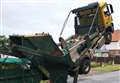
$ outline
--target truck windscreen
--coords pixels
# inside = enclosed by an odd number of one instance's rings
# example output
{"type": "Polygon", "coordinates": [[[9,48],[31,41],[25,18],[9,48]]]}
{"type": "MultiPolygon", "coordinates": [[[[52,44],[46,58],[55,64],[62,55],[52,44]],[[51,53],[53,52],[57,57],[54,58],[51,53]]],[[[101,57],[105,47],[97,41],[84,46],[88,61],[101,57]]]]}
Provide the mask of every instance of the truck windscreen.
{"type": "MultiPolygon", "coordinates": [[[[80,25],[87,25],[85,24],[90,25],[91,24],[96,12],[96,9],[98,8],[95,8],[93,9],[81,10],[79,14],[80,14],[80,25]]],[[[97,18],[95,21],[95,25],[97,22],[97,18]]],[[[97,16],[98,18],[98,15],[97,16]]]]}
{"type": "MultiPolygon", "coordinates": [[[[80,35],[84,35],[88,32],[93,21],[94,17],[96,13],[97,7],[96,8],[92,8],[84,10],[79,11],[79,14],[76,21],[77,23],[75,24],[77,24],[75,28],[75,30],[76,34],[80,35]],[[79,19],[79,20],[78,21],[78,19],[79,19]]],[[[90,34],[94,33],[96,30],[97,25],[98,27],[98,16],[99,18],[98,13],[97,15],[94,22],[93,27],[90,34]]]]}

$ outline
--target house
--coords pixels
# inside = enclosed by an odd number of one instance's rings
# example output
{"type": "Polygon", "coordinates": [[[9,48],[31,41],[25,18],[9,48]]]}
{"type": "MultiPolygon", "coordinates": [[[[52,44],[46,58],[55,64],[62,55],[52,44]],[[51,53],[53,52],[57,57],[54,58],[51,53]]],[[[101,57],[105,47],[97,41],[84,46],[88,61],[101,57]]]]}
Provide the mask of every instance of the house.
{"type": "Polygon", "coordinates": [[[118,51],[120,50],[120,29],[117,30],[116,29],[112,35],[112,42],[108,45],[103,45],[100,50],[105,50],[118,51]]]}
{"type": "Polygon", "coordinates": [[[98,49],[100,50],[95,50],[95,54],[92,56],[99,57],[109,57],[109,51],[107,50],[102,50],[98,49]]]}
{"type": "Polygon", "coordinates": [[[112,35],[112,41],[109,45],[105,45],[104,48],[105,49],[109,50],[110,52],[110,54],[115,55],[120,55],[120,28],[119,30],[115,30],[115,31],[112,35]]]}
{"type": "Polygon", "coordinates": [[[95,56],[98,57],[97,55],[99,54],[99,56],[103,57],[103,56],[107,55],[106,52],[107,54],[108,52],[108,57],[113,57],[115,59],[115,63],[119,63],[120,65],[120,29],[117,30],[116,29],[112,35],[112,41],[109,45],[105,45],[101,47],[102,48],[98,50],[95,54],[98,54],[95,56]],[[100,52],[101,52],[102,53],[100,53],[100,52]]]}

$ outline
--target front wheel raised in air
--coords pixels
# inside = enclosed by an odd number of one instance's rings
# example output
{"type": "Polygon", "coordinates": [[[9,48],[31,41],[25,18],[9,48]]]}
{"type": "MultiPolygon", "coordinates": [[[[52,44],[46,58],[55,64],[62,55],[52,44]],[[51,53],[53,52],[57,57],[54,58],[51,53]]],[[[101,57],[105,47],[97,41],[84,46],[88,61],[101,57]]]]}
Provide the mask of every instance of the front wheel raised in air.
{"type": "Polygon", "coordinates": [[[112,33],[111,32],[107,32],[105,35],[105,44],[110,44],[112,40],[112,33]]]}

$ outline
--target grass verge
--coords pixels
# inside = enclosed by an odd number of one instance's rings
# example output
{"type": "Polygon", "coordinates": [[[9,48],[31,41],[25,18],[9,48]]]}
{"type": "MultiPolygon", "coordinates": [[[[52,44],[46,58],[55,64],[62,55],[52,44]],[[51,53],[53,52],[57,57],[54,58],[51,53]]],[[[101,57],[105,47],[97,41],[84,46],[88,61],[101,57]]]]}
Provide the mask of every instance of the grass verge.
{"type": "Polygon", "coordinates": [[[99,63],[93,62],[91,63],[93,64],[91,64],[94,71],[99,72],[110,72],[120,70],[120,64],[115,64],[113,65],[109,63],[104,63],[104,66],[100,66],[99,63]]]}

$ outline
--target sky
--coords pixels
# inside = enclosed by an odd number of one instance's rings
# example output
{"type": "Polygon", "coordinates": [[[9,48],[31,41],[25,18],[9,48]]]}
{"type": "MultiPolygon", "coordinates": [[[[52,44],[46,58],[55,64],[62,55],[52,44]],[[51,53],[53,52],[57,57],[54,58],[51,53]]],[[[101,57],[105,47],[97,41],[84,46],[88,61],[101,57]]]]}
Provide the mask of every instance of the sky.
{"type": "MultiPolygon", "coordinates": [[[[89,3],[90,3],[98,1],[99,0],[0,0],[0,34],[3,35],[20,34],[35,33],[46,32],[52,35],[52,36],[57,43],[60,34],[64,21],[68,14],[71,9],[72,9],[86,5],[89,3]]],[[[114,8],[113,20],[114,20],[115,29],[120,29],[120,10],[119,12],[120,6],[120,0],[108,0],[105,2],[111,3],[113,3],[112,4],[114,8]]],[[[68,37],[73,34],[74,34],[74,15],[71,15],[69,19],[66,27],[64,31],[62,36],[66,39],[68,37]]]]}

